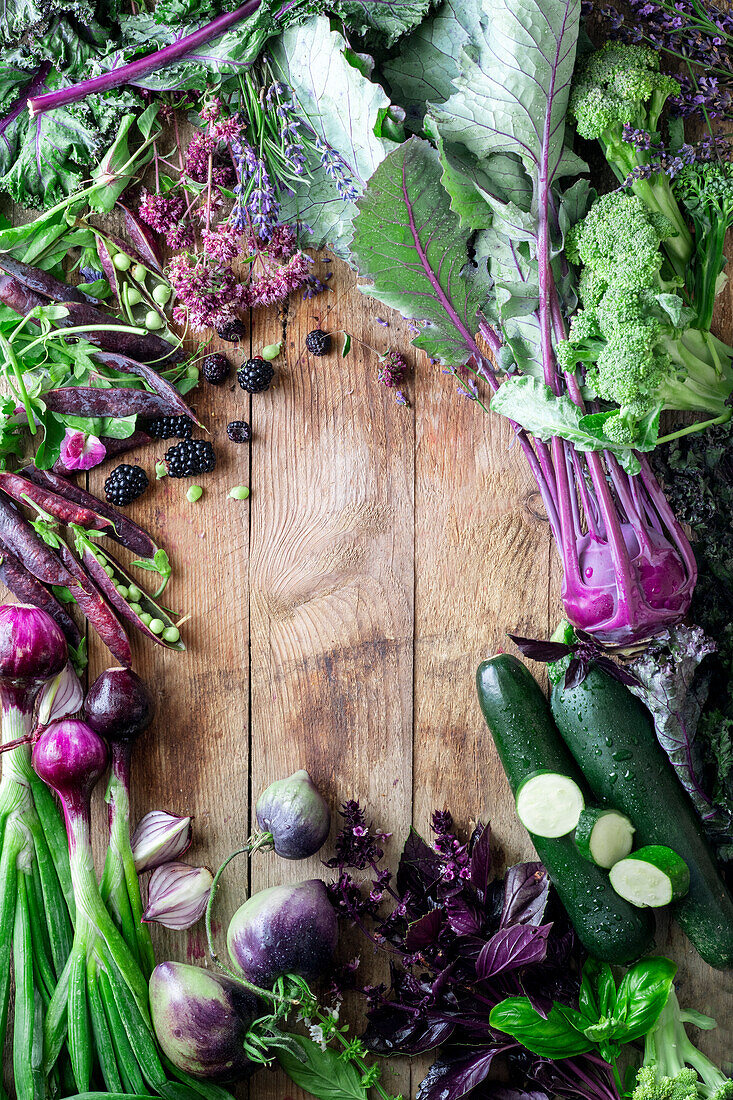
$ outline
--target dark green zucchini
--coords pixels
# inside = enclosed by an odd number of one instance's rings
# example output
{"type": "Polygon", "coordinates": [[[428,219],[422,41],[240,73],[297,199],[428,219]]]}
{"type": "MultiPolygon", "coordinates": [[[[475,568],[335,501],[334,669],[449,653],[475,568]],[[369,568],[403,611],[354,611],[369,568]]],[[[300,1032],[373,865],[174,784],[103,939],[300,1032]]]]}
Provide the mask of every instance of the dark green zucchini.
{"type": "Polygon", "coordinates": [[[624,812],[632,822],[640,845],[665,845],[675,850],[690,868],[689,893],[670,907],[678,922],[704,960],[719,970],[733,966],[733,899],[721,879],[714,856],[704,838],[697,815],[658,742],[648,710],[624,685],[593,665],[584,681],[575,688],[565,689],[561,681],[552,688],[551,707],[558,728],[598,801],[624,812]]]}
{"type": "MultiPolygon", "coordinates": [[[[528,775],[547,769],[569,776],[585,789],[583,778],[554,726],[547,701],[527,668],[513,656],[502,654],[482,662],[477,671],[477,688],[481,707],[514,795],[528,775]]],[[[616,894],[610,884],[607,872],[582,857],[570,835],[549,839],[530,835],[539,858],[544,865],[582,943],[597,958],[615,964],[629,963],[644,954],[653,940],[654,920],[650,911],[635,908],[616,894]]]]}

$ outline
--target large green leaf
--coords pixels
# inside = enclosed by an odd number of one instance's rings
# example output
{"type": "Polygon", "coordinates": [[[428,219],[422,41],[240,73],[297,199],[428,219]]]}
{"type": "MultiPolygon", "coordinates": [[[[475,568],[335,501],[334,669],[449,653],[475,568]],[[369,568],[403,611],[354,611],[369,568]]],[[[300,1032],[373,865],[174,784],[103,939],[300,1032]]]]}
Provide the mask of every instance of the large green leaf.
{"type": "Polygon", "coordinates": [[[474,339],[478,326],[478,309],[488,289],[467,266],[468,233],[460,228],[458,216],[451,210],[448,196],[441,183],[442,169],[437,151],[428,143],[414,136],[385,159],[370,181],[363,199],[359,199],[352,246],[359,272],[372,281],[361,289],[421,325],[421,332],[413,343],[441,362],[455,366],[465,363],[476,350],[474,339]]]}
{"type": "MultiPolygon", "coordinates": [[[[290,86],[301,109],[321,141],[337,151],[342,159],[345,172],[360,193],[386,155],[398,147],[398,143],[380,135],[381,120],[392,104],[383,89],[369,79],[370,63],[362,56],[353,54],[343,36],[331,28],[329,18],[318,16],[301,25],[291,27],[272,45],[271,62],[276,75],[290,86]]],[[[282,216],[288,220],[298,220],[305,226],[304,241],[317,247],[328,243],[339,256],[349,259],[348,245],[356,205],[339,194],[337,183],[320,167],[319,158],[314,154],[309,165],[310,173],[283,206],[282,216]]]]}
{"type": "Polygon", "coordinates": [[[303,1061],[285,1048],[277,1051],[277,1060],[290,1079],[307,1093],[319,1100],[366,1100],[367,1091],[362,1084],[360,1074],[352,1063],[341,1058],[337,1052],[330,1048],[322,1049],[316,1042],[301,1036],[292,1036],[302,1050],[303,1061]]]}
{"type": "Polygon", "coordinates": [[[454,80],[455,91],[445,103],[432,107],[433,119],[446,140],[462,144],[482,160],[494,152],[514,153],[520,156],[533,180],[541,175],[549,185],[556,176],[578,171],[580,162],[564,147],[564,124],[578,36],[580,0],[499,0],[484,0],[481,27],[461,53],[460,72],[454,80]]]}

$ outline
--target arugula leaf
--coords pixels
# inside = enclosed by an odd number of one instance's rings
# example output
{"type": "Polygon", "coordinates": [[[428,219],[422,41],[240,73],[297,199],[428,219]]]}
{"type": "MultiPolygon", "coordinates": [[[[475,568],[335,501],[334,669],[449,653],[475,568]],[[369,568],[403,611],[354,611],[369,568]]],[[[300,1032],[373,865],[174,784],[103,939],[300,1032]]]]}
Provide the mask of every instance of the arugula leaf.
{"type": "Polygon", "coordinates": [[[466,271],[468,234],[460,229],[458,216],[450,209],[449,198],[441,183],[441,165],[437,152],[426,142],[413,136],[384,160],[370,181],[364,196],[359,200],[352,247],[360,273],[373,281],[359,289],[421,324],[421,333],[412,343],[427,352],[429,356],[453,367],[463,364],[478,351],[474,338],[478,327],[478,311],[487,291],[473,271],[466,271]]]}
{"type": "Polygon", "coordinates": [[[360,1075],[352,1063],[343,1060],[334,1049],[328,1048],[324,1050],[312,1040],[301,1036],[294,1036],[306,1058],[302,1061],[288,1050],[278,1049],[276,1056],[281,1067],[292,1081],[306,1092],[320,1100],[366,1100],[368,1093],[361,1080],[360,1075]]]}
{"type": "MultiPolygon", "coordinates": [[[[318,15],[302,25],[289,28],[273,44],[270,57],[274,73],[292,88],[300,108],[319,138],[343,158],[346,172],[360,193],[386,155],[397,147],[399,143],[381,133],[383,117],[391,108],[391,102],[382,88],[370,80],[371,59],[354,55],[342,34],[332,29],[328,18],[318,15]]],[[[307,165],[307,173],[291,197],[283,201],[282,218],[303,223],[302,240],[316,248],[328,243],[337,255],[348,260],[352,221],[356,213],[356,204],[341,197],[337,183],[321,166],[318,154],[312,154],[307,165]]]]}

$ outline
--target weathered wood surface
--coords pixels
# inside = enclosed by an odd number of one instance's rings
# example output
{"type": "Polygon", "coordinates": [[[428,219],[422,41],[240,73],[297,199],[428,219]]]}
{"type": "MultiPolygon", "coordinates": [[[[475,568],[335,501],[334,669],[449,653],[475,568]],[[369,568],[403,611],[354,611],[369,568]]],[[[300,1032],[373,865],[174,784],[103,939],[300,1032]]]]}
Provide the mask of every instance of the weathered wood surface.
{"type": "MultiPolygon", "coordinates": [[[[195,814],[195,845],[186,858],[214,867],[250,834],[256,795],[269,781],[305,765],[335,807],[346,798],[360,798],[379,825],[395,834],[389,849],[394,862],[410,823],[427,833],[432,809],[449,807],[463,830],[476,818],[492,821],[498,858],[511,863],[532,853],[513,812],[508,787],[476,703],[473,676],[479,659],[503,646],[506,630],[543,637],[560,615],[560,571],[530,476],[505,424],[456,394],[453,382],[411,349],[406,325],[389,314],[389,328],[376,322],[380,310],[356,291],[354,273],[337,264],[331,291],[309,302],[291,302],[286,341],[275,383],[267,393],[248,398],[232,379],[219,389],[203,384],[194,398],[218,451],[217,470],[199,479],[206,492],[196,505],[186,502],[187,481],[158,480],[130,513],[154,532],[171,555],[175,571],[166,598],[192,617],[185,627],[186,655],[174,655],[135,638],[135,668],[150,682],[158,701],[158,718],[135,751],[134,813],[157,807],[195,814]],[[376,380],[376,354],[391,345],[407,353],[413,369],[406,388],[410,407],[400,407],[376,380]],[[354,338],[351,353],[315,359],[305,351],[304,335],[317,324],[331,331],[346,328],[354,338]],[[237,447],[226,439],[226,423],[241,417],[253,424],[252,444],[237,447]],[[228,490],[239,483],[252,486],[248,503],[228,499],[228,490]]],[[[679,962],[684,1000],[719,1017],[721,1028],[700,1038],[702,1047],[722,1058],[731,1052],[731,975],[717,974],[700,961],[678,932],[658,944],[679,962]]],[[[251,889],[326,873],[317,859],[295,865],[261,854],[231,865],[216,908],[220,930],[251,889]]],[[[203,929],[180,934],[153,929],[158,955],[206,963],[203,929]]],[[[273,314],[255,317],[250,339],[231,355],[237,363],[281,335],[281,319],[273,314]]],[[[284,1100],[302,1095],[278,1073],[260,1073],[248,1088],[255,1100],[284,1100]]],[[[402,1065],[387,1086],[412,1097],[421,1073],[402,1065]]],[[[105,649],[90,634],[90,676],[111,663],[105,649]]],[[[169,443],[158,443],[134,455],[150,474],[169,443]]],[[[380,966],[363,942],[364,969],[373,974],[380,966]]],[[[100,494],[105,472],[92,472],[88,484],[100,494]]],[[[730,335],[732,294],[720,313],[730,335]]],[[[343,958],[353,957],[356,937],[342,947],[343,958]]]]}

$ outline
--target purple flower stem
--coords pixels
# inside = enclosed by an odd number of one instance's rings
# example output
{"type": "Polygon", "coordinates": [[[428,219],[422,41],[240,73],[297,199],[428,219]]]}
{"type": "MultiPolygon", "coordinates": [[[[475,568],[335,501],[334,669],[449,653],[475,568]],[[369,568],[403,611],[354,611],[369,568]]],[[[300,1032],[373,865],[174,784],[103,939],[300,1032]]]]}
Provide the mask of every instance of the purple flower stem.
{"type": "MultiPolygon", "coordinates": [[[[41,96],[29,98],[27,102],[32,116],[79,101],[92,94],[100,94],[125,84],[132,83],[179,60],[203,44],[222,35],[230,27],[247,18],[259,7],[261,0],[249,0],[231,12],[226,12],[199,29],[156,52],[109,71],[99,76],[41,96]]],[[[285,7],[275,18],[285,13],[285,7]]]]}

